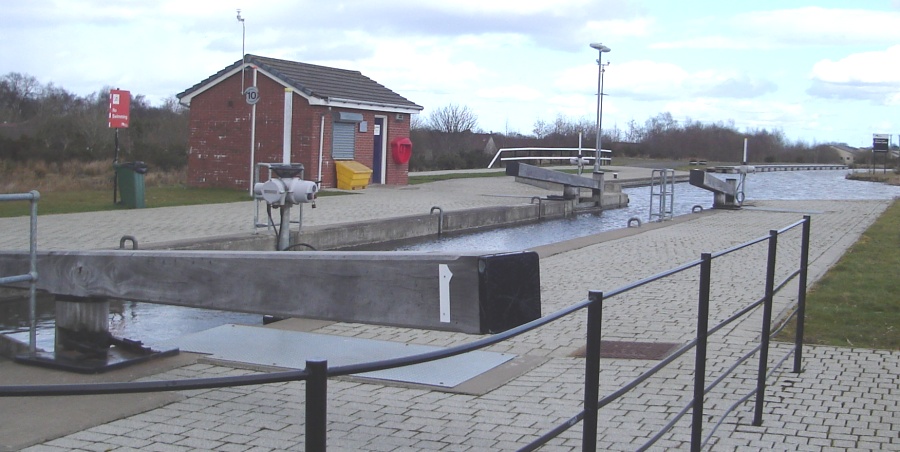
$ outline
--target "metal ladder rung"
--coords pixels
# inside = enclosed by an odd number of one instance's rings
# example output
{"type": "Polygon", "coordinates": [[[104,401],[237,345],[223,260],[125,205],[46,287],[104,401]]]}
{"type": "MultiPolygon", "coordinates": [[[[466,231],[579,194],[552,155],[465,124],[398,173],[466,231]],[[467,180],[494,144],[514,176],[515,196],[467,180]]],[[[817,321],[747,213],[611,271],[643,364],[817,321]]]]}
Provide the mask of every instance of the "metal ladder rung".
{"type": "Polygon", "coordinates": [[[651,175],[651,194],[649,220],[663,221],[672,219],[673,215],[674,197],[674,182],[675,178],[673,169],[654,169],[651,175]]]}

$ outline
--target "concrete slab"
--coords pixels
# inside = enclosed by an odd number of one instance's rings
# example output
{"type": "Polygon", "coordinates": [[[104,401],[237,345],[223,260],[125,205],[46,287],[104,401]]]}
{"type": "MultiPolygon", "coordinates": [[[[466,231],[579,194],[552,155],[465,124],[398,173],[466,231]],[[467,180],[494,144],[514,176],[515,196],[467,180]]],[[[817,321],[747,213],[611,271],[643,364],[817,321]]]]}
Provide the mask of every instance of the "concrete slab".
{"type": "MultiPolygon", "coordinates": [[[[119,419],[147,411],[183,399],[183,395],[167,392],[161,393],[56,397],[0,397],[0,451],[13,451],[119,419]]],[[[100,375],[84,375],[23,365],[0,358],[0,385],[65,384],[74,384],[122,381],[132,381],[193,363],[197,360],[197,355],[184,354],[138,365],[100,375]]]]}
{"type": "MultiPolygon", "coordinates": [[[[366,362],[391,359],[437,351],[442,347],[407,344],[384,341],[290,331],[230,324],[167,341],[160,346],[167,347],[176,347],[189,352],[207,354],[215,359],[283,368],[304,369],[308,359],[327,358],[329,366],[341,366],[366,362]]],[[[360,374],[356,376],[373,379],[405,382],[445,388],[455,387],[514,358],[513,354],[477,351],[440,360],[399,368],[360,374]]]]}

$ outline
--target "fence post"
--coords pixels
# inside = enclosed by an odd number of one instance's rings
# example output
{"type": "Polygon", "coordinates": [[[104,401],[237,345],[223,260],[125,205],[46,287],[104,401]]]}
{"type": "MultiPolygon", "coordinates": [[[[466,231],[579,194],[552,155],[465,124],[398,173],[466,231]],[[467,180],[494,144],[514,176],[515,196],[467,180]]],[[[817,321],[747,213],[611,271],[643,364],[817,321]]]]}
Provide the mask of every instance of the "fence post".
{"type": "Polygon", "coordinates": [[[588,305],[587,318],[586,349],[585,363],[584,418],[582,452],[596,452],[598,421],[599,385],[600,350],[601,334],[603,292],[589,291],[589,300],[592,302],[588,305]]]}
{"type": "Polygon", "coordinates": [[[33,357],[37,352],[36,339],[37,319],[36,296],[36,287],[38,274],[36,265],[37,261],[37,220],[38,202],[40,198],[40,193],[33,189],[30,193],[32,197],[30,203],[30,231],[29,248],[30,264],[29,271],[32,278],[29,285],[29,354],[33,357]]]}
{"type": "Polygon", "coordinates": [[[708,331],[708,324],[711,277],[711,266],[712,258],[710,253],[703,253],[701,256],[699,293],[698,297],[697,340],[695,351],[695,374],[692,414],[691,452],[699,452],[702,448],[703,412],[704,405],[708,331]]]}
{"type": "Polygon", "coordinates": [[[761,342],[757,382],[755,409],[753,424],[755,426],[761,426],[765,395],[767,366],[768,355],[771,330],[771,321],[773,306],[774,284],[778,234],[778,230],[770,230],[767,269],[765,287],[765,294],[761,334],[761,342]]]}
{"type": "Polygon", "coordinates": [[[306,423],[305,430],[306,436],[305,440],[306,444],[305,448],[306,452],[320,452],[326,450],[327,414],[327,360],[321,359],[306,360],[306,368],[309,373],[306,384],[306,423]]]}
{"type": "Polygon", "coordinates": [[[793,372],[799,374],[802,370],[802,353],[804,333],[805,316],[808,269],[811,216],[805,215],[802,230],[800,266],[798,296],[798,304],[796,322],[796,331],[794,361],[793,372]]]}

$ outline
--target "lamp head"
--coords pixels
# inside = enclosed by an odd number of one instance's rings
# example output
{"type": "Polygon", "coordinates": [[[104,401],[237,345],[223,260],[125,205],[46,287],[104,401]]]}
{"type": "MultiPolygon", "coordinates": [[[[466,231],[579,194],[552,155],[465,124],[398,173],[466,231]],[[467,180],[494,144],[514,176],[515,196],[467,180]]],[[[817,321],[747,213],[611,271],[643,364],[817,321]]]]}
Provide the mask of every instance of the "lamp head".
{"type": "Polygon", "coordinates": [[[601,43],[591,43],[590,46],[591,47],[601,52],[606,53],[611,51],[611,49],[601,43]]]}

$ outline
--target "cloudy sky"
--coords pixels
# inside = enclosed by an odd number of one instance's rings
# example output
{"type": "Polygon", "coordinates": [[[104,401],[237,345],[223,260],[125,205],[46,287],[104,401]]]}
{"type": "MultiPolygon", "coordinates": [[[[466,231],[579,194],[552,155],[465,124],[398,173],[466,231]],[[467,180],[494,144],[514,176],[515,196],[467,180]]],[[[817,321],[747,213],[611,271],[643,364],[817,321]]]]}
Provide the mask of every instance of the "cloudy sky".
{"type": "Polygon", "coordinates": [[[109,86],[127,89],[158,104],[241,58],[242,26],[235,16],[239,7],[246,22],[246,53],[357,70],[431,111],[452,103],[471,108],[485,131],[532,133],[536,120],[553,121],[559,114],[572,119],[595,118],[598,68],[592,42],[601,42],[613,50],[602,58],[610,63],[604,77],[603,127],[626,129],[632,120],[641,125],[649,118],[668,111],[677,121],[732,122],[739,130],[782,130],[789,140],[811,143],[842,142],[855,146],[871,146],[873,133],[900,134],[900,0],[756,0],[752,2],[712,0],[454,0],[311,1],[181,0],[37,0],[5,3],[0,74],[19,71],[83,96],[109,86]]]}

